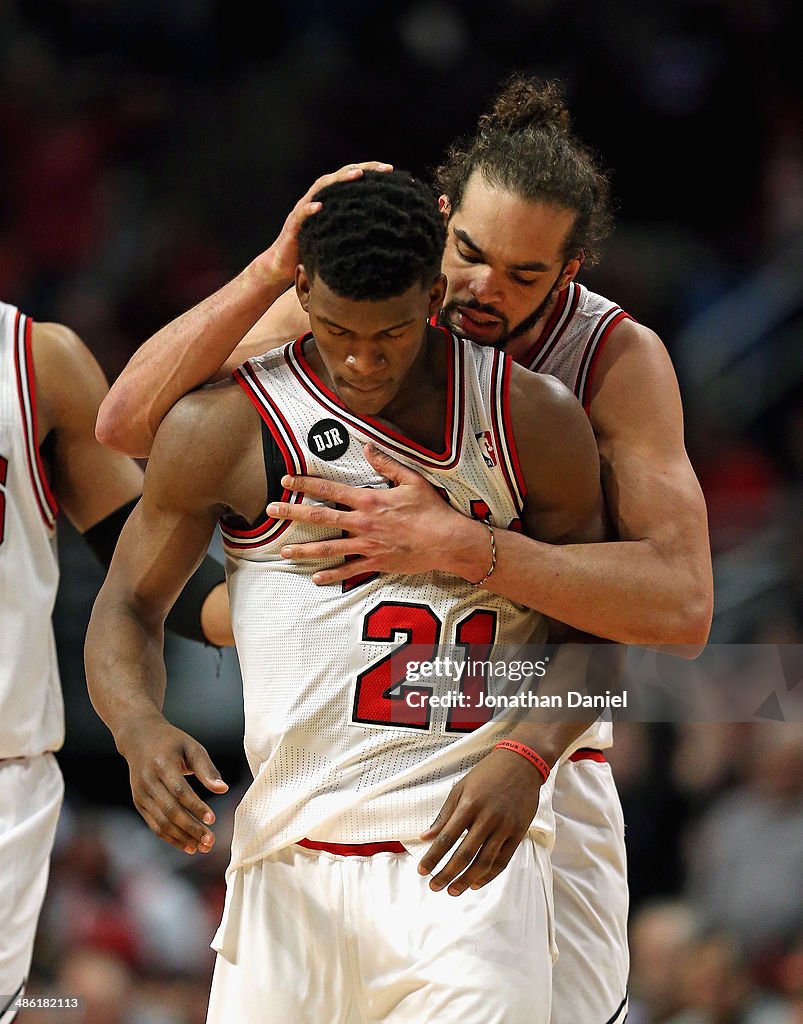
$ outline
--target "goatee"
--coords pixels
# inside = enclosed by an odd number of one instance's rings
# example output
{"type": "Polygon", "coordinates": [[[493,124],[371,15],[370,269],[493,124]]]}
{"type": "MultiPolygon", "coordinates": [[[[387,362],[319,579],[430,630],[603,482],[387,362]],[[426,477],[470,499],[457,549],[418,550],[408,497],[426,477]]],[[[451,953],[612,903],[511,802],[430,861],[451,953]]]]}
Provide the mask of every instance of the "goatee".
{"type": "Polygon", "coordinates": [[[457,299],[450,300],[439,312],[437,324],[453,330],[452,314],[459,308],[482,313],[497,318],[503,328],[499,338],[489,344],[492,348],[503,349],[508,342],[529,332],[545,314],[554,301],[558,291],[558,282],[565,268],[561,268],[550,290],[541,303],[517,325],[511,329],[507,317],[493,306],[479,303],[475,298],[465,301],[457,299]]]}

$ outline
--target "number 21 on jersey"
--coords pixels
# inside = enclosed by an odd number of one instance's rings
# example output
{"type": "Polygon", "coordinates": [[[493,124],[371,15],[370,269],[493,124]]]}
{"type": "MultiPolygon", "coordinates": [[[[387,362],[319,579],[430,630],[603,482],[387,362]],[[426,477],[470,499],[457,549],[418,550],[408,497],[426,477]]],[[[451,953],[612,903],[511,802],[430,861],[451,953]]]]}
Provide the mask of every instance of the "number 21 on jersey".
{"type": "MultiPolygon", "coordinates": [[[[431,709],[429,697],[433,695],[434,686],[408,681],[408,667],[413,657],[420,665],[437,663],[442,630],[442,621],[428,605],[403,602],[382,602],[367,613],[363,622],[362,640],[394,644],[393,649],[357,676],[352,719],[355,723],[392,726],[428,730],[431,723],[431,709]]],[[[458,679],[446,677],[450,692],[449,710],[444,728],[446,732],[470,732],[491,719],[492,713],[483,700],[487,694],[487,679],[481,663],[486,663],[495,638],[497,622],[496,612],[488,609],[474,609],[457,623],[451,643],[455,654],[464,656],[464,668],[458,679]]],[[[452,665],[457,660],[452,654],[452,665]]]]}

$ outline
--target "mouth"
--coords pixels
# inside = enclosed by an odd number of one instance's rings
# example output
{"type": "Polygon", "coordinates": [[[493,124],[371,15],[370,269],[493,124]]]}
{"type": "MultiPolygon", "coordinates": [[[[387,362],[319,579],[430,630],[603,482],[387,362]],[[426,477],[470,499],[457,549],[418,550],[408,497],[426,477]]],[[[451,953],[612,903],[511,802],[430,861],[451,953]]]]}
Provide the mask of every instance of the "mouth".
{"type": "Polygon", "coordinates": [[[472,339],[477,340],[494,337],[504,330],[503,322],[497,317],[464,307],[458,306],[452,311],[451,320],[454,327],[461,333],[472,339]]]}
{"type": "Polygon", "coordinates": [[[352,382],[342,377],[339,382],[340,386],[352,391],[365,395],[369,395],[377,393],[386,389],[388,385],[389,381],[385,380],[378,382],[352,382]]]}

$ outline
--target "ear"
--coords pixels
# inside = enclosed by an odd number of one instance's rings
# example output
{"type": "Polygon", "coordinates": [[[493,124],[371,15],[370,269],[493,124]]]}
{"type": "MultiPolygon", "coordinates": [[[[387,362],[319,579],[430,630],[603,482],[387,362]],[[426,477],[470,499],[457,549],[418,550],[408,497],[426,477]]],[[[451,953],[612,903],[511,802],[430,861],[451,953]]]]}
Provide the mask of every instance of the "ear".
{"type": "Polygon", "coordinates": [[[443,305],[446,292],[447,280],[444,274],[439,274],[433,283],[429,291],[429,317],[438,314],[443,305]]]}
{"type": "Polygon", "coordinates": [[[445,222],[448,222],[452,211],[451,202],[449,196],[443,193],[438,199],[439,210],[445,222]]]}
{"type": "Polygon", "coordinates": [[[567,287],[570,282],[575,278],[581,267],[584,258],[582,253],[577,257],[570,260],[566,263],[557,282],[556,286],[558,290],[562,290],[567,287]]]}
{"type": "Polygon", "coordinates": [[[306,273],[302,264],[299,264],[296,269],[295,276],[295,289],[300,304],[305,312],[309,313],[309,307],[311,287],[311,282],[306,273]]]}

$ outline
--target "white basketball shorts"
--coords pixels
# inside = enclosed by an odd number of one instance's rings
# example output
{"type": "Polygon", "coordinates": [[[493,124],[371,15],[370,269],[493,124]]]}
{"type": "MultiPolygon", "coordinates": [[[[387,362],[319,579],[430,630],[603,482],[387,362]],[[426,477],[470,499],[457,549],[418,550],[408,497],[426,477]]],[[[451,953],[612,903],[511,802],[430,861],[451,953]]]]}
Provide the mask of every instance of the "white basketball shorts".
{"type": "Polygon", "coordinates": [[[382,852],[367,856],[343,856],[292,846],[230,875],[225,917],[212,944],[218,951],[206,1024],[362,1024],[549,1024],[553,948],[548,851],[527,836],[504,872],[482,889],[455,897],[431,891],[416,867],[428,844],[414,845],[411,852],[382,852]]]}
{"type": "Polygon", "coordinates": [[[622,1024],[626,1017],[629,962],[627,939],[628,896],[623,814],[610,767],[605,761],[577,755],[580,759],[563,763],[557,770],[553,801],[556,822],[555,843],[552,853],[555,919],[558,959],[553,972],[553,1003],[551,1024],[622,1024]]]}
{"type": "Polygon", "coordinates": [[[55,757],[51,753],[36,757],[0,761],[0,1024],[9,1024],[17,1013],[16,1000],[22,995],[30,966],[37,923],[47,884],[50,857],[63,795],[63,779],[55,757]]]}

